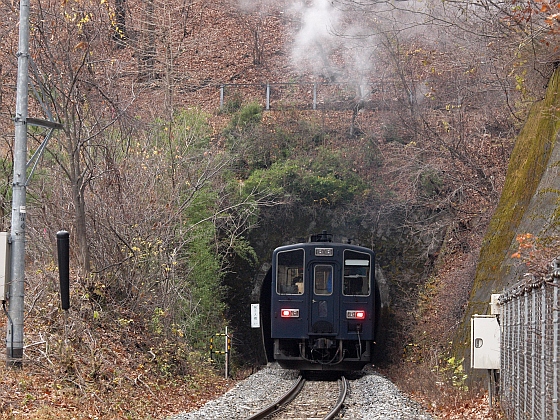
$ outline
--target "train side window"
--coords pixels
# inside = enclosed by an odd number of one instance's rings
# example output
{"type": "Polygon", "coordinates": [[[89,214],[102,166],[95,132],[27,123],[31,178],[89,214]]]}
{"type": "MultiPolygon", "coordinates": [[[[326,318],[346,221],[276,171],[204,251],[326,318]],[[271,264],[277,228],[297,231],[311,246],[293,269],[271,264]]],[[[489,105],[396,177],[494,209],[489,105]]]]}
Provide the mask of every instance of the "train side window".
{"type": "Polygon", "coordinates": [[[361,252],[346,250],[344,253],[344,268],[343,291],[343,295],[356,296],[368,296],[370,293],[370,279],[371,259],[369,255],[361,252]]]}
{"type": "Polygon", "coordinates": [[[281,295],[300,295],[304,293],[304,274],[303,270],[304,264],[304,253],[303,249],[295,249],[297,250],[282,251],[277,254],[276,281],[276,292],[281,295]]]}
{"type": "Polygon", "coordinates": [[[330,265],[315,265],[314,270],[314,294],[319,295],[331,295],[333,288],[333,267],[330,265]]]}

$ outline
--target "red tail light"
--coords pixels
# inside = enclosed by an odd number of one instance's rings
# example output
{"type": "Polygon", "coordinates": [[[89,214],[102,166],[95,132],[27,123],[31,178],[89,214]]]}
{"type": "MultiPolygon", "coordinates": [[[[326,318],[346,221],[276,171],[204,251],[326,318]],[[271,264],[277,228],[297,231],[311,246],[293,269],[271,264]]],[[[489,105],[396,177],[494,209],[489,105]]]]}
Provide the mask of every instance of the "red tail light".
{"type": "Polygon", "coordinates": [[[353,319],[362,320],[366,318],[366,314],[365,311],[361,310],[347,310],[346,313],[346,318],[349,319],[353,319]]]}
{"type": "Polygon", "coordinates": [[[282,318],[299,318],[299,309],[281,309],[280,313],[282,318]]]}

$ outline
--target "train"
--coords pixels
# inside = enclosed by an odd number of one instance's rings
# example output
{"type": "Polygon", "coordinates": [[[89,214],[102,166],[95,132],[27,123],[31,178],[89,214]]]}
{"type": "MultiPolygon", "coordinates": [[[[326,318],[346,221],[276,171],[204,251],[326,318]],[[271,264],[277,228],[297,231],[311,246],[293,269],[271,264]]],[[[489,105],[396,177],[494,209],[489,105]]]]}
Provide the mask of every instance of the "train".
{"type": "Polygon", "coordinates": [[[355,371],[372,362],[374,346],[379,323],[380,305],[380,295],[375,276],[375,255],[372,250],[355,244],[334,242],[332,233],[323,232],[310,237],[309,241],[277,247],[273,252],[271,266],[263,282],[260,295],[261,323],[265,349],[268,361],[276,361],[282,368],[306,371],[355,371]]]}

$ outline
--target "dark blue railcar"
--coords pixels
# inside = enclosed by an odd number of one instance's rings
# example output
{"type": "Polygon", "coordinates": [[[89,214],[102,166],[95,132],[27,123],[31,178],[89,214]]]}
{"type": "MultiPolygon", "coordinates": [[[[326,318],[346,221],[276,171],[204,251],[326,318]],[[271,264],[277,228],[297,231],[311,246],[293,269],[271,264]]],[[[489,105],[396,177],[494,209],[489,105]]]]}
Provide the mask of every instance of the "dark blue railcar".
{"type": "Polygon", "coordinates": [[[358,370],[371,361],[376,330],[379,299],[375,277],[375,263],[373,250],[355,245],[332,242],[332,235],[324,233],[312,236],[310,242],[278,247],[273,253],[270,281],[270,338],[273,358],[283,367],[304,370],[358,370]]]}

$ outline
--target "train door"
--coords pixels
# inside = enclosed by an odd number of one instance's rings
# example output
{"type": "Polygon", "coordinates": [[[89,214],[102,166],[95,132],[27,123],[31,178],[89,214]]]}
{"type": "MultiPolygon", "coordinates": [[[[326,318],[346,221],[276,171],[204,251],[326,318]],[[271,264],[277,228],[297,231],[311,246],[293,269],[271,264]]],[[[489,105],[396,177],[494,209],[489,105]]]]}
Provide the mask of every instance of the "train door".
{"type": "Polygon", "coordinates": [[[337,288],[336,284],[339,284],[339,280],[336,275],[337,272],[335,264],[323,263],[314,263],[311,268],[312,279],[311,308],[310,328],[312,334],[334,334],[338,332],[338,328],[337,315],[339,307],[337,288]]]}

